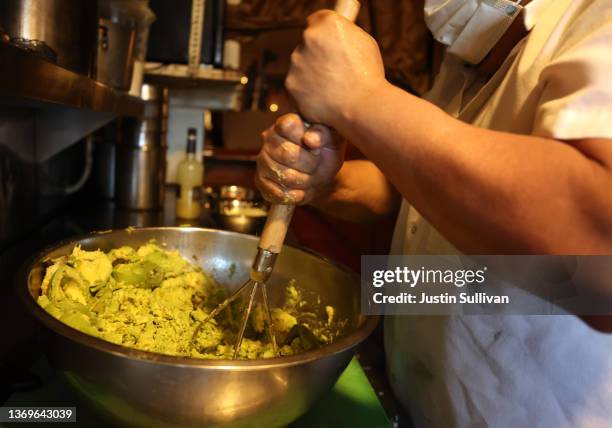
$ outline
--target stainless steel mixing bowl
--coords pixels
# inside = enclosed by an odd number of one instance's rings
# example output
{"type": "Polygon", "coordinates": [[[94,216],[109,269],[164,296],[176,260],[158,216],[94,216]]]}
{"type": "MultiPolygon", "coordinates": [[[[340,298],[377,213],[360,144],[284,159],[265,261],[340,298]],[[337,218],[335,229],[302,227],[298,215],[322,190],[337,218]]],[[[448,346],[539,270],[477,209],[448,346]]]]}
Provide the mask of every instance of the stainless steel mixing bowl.
{"type": "Polygon", "coordinates": [[[136,246],[154,239],[180,251],[183,256],[192,260],[214,275],[218,282],[232,289],[242,284],[247,277],[251,262],[256,250],[257,238],[237,233],[197,228],[147,228],[130,231],[122,230],[91,234],[56,246],[39,254],[26,266],[18,279],[18,293],[28,309],[45,327],[45,350],[50,361],[79,393],[96,408],[116,422],[126,426],[151,427],[273,427],[284,426],[302,415],[325,392],[331,388],[353,355],[356,346],[370,334],[378,322],[378,318],[360,316],[360,293],[358,276],[306,251],[286,246],[279,258],[269,288],[272,301],[279,298],[288,280],[294,277],[300,287],[320,293],[323,304],[334,305],[339,318],[349,319],[348,334],[329,346],[294,356],[252,361],[208,360],[168,356],[126,348],[86,335],[58,321],[39,307],[35,300],[39,295],[46,260],[68,254],[77,243],[87,250],[101,249],[105,251],[124,245],[136,246]],[[236,268],[232,275],[232,263],[236,268]]]}

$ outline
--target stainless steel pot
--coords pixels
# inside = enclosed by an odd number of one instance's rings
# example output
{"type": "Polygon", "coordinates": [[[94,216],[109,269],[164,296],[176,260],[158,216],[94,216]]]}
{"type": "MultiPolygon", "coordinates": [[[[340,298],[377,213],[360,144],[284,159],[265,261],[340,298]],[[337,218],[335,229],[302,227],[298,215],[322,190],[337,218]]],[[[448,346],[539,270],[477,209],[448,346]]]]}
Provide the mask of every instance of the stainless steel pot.
{"type": "Polygon", "coordinates": [[[159,210],[163,205],[164,195],[165,163],[166,157],[165,148],[153,147],[132,147],[127,145],[119,144],[116,148],[115,193],[117,203],[120,208],[132,210],[159,210]]]}
{"type": "Polygon", "coordinates": [[[57,64],[77,72],[88,75],[92,72],[96,51],[96,39],[98,24],[97,1],[69,0],[1,0],[0,5],[0,26],[6,30],[12,39],[43,42],[57,54],[57,64]]]}
{"type": "Polygon", "coordinates": [[[119,127],[119,140],[116,148],[115,193],[118,205],[122,208],[130,209],[149,210],[160,209],[163,205],[165,191],[166,159],[167,144],[166,139],[168,108],[168,89],[145,84],[142,91],[142,97],[146,101],[144,117],[140,119],[130,118],[122,118],[119,127]]]}
{"type": "Polygon", "coordinates": [[[46,353],[52,363],[75,389],[93,406],[116,422],[126,426],[149,427],[283,427],[307,411],[317,398],[332,387],[352,357],[356,346],[370,334],[377,324],[378,318],[360,316],[360,295],[359,278],[354,274],[314,254],[286,246],[278,259],[269,287],[272,301],[278,298],[288,280],[294,278],[299,286],[320,294],[323,304],[334,305],[339,318],[349,319],[349,333],[331,345],[290,357],[251,361],[209,360],[166,356],[127,348],[86,335],[56,320],[36,304],[46,260],[68,254],[77,243],[87,250],[99,249],[106,250],[124,245],[138,245],[153,239],[179,250],[184,257],[194,260],[229,289],[237,288],[247,277],[258,239],[247,235],[208,229],[186,228],[149,228],[132,231],[121,230],[91,234],[56,246],[37,255],[32,262],[26,265],[17,282],[18,294],[28,310],[45,326],[46,353]],[[234,262],[237,270],[232,275],[230,267],[234,262]]]}
{"type": "Polygon", "coordinates": [[[131,86],[137,47],[137,39],[143,28],[147,28],[155,17],[148,7],[147,3],[140,0],[99,0],[99,27],[97,61],[97,79],[102,82],[114,88],[125,91],[129,90],[131,86]]]}
{"type": "Polygon", "coordinates": [[[118,23],[106,18],[100,18],[100,23],[98,40],[97,63],[97,80],[114,88],[126,91],[130,88],[134,64],[134,54],[136,38],[136,26],[129,23],[118,23]]]}

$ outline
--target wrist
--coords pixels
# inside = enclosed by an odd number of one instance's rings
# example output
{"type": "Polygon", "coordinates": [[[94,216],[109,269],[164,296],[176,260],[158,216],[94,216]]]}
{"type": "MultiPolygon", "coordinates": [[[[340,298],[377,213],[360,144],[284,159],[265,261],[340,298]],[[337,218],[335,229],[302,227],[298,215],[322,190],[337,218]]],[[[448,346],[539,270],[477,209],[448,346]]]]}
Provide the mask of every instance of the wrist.
{"type": "Polygon", "coordinates": [[[307,204],[312,206],[321,211],[325,212],[333,200],[333,196],[335,189],[333,180],[332,182],[322,185],[317,188],[316,187],[312,200],[307,204]]]}
{"type": "Polygon", "coordinates": [[[337,113],[332,120],[332,127],[337,130],[343,135],[349,138],[350,132],[354,125],[365,114],[368,116],[370,109],[378,107],[382,101],[393,87],[385,78],[374,81],[367,85],[362,85],[361,90],[357,91],[353,96],[347,97],[346,101],[341,107],[337,109],[337,113]]]}

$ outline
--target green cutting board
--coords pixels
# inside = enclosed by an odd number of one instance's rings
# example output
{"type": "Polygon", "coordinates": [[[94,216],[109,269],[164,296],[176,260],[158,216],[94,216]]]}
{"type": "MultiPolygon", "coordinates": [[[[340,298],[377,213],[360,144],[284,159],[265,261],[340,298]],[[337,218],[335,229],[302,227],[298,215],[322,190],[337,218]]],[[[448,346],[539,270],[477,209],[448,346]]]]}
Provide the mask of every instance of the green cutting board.
{"type": "Polygon", "coordinates": [[[354,357],[332,390],[327,394],[305,415],[289,426],[292,428],[388,428],[392,426],[383,408],[365,374],[359,362],[354,357]]]}

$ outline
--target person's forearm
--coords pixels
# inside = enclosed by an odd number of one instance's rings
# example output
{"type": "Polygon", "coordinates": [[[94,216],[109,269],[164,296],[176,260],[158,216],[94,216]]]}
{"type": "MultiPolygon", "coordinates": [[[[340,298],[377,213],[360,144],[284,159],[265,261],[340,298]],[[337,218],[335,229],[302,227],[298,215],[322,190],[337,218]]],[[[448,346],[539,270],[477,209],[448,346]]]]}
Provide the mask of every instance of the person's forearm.
{"type": "Polygon", "coordinates": [[[326,189],[322,190],[321,195],[312,202],[313,206],[325,213],[339,219],[358,222],[374,221],[391,214],[397,211],[401,199],[398,192],[393,188],[382,173],[372,162],[363,160],[353,160],[345,162],[333,182],[326,189]]]}
{"type": "Polygon", "coordinates": [[[382,170],[394,186],[444,235],[462,251],[474,253],[612,253],[612,200],[609,196],[612,180],[609,168],[572,145],[549,139],[491,131],[465,124],[451,117],[433,105],[386,84],[375,94],[376,104],[371,102],[354,105],[332,125],[355,145],[382,170]]]}

